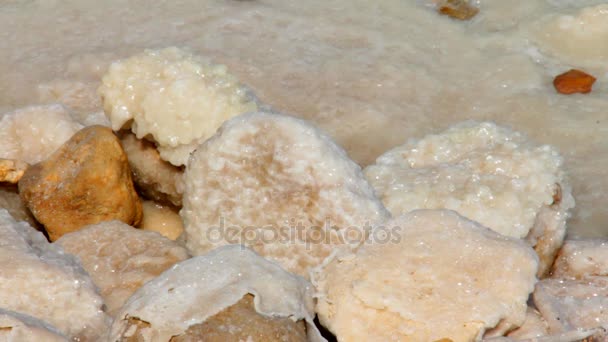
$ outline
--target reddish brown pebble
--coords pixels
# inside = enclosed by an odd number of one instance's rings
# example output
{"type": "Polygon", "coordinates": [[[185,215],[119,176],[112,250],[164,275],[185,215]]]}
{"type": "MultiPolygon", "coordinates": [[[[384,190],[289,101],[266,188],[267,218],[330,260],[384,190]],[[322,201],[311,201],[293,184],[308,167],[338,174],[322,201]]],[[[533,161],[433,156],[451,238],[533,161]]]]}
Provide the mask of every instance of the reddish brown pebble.
{"type": "Polygon", "coordinates": [[[20,196],[39,222],[44,225],[52,242],[65,234],[77,230],[86,225],[112,220],[119,220],[131,225],[137,225],[142,219],[142,206],[134,188],[126,155],[122,148],[118,139],[109,128],[101,126],[90,126],[81,130],[74,135],[46,160],[33,165],[26,170],[18,185],[20,196]]]}
{"type": "Polygon", "coordinates": [[[437,4],[438,12],[443,15],[446,15],[452,18],[460,20],[468,20],[474,17],[479,11],[479,9],[469,4],[469,2],[465,0],[442,0],[437,4]]]}
{"type": "Polygon", "coordinates": [[[582,71],[576,69],[572,69],[568,71],[555,77],[553,84],[556,90],[561,94],[588,93],[592,90],[592,86],[596,80],[596,78],[582,71]]]}

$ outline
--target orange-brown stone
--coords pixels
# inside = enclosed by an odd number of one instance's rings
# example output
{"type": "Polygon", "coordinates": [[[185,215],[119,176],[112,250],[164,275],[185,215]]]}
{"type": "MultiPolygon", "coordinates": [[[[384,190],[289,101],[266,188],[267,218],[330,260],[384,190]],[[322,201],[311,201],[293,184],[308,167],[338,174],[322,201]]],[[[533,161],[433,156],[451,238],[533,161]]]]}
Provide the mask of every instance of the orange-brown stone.
{"type": "Polygon", "coordinates": [[[68,232],[75,231],[86,225],[111,220],[119,220],[131,225],[138,225],[142,217],[142,206],[133,185],[127,157],[118,139],[109,128],[102,126],[91,126],[80,130],[46,160],[28,168],[18,184],[20,196],[39,222],[44,225],[52,242],[68,232]]]}

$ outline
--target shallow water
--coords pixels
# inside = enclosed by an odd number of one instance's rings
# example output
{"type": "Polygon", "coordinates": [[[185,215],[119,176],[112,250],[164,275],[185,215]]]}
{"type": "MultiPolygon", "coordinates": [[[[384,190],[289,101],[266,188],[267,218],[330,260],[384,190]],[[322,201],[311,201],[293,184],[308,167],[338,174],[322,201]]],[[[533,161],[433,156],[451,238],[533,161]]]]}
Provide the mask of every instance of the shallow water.
{"type": "Polygon", "coordinates": [[[279,110],[309,119],[333,135],[363,167],[386,150],[407,140],[442,130],[452,124],[465,119],[492,120],[527,133],[538,143],[554,145],[561,149],[578,204],[569,225],[570,236],[608,236],[608,155],[608,63],[608,18],[608,9],[595,7],[580,15],[579,8],[599,4],[604,1],[479,0],[480,12],[470,23],[437,16],[430,1],[297,0],[214,0],[144,1],[93,1],[32,0],[28,1],[4,1],[0,6],[0,112],[39,102],[38,86],[54,80],[81,81],[96,84],[109,61],[147,49],[173,45],[186,47],[226,65],[256,92],[262,100],[279,110]],[[557,94],[551,84],[553,77],[572,67],[582,68],[598,78],[591,94],[566,96],[557,94]],[[569,18],[585,25],[578,32],[566,25],[569,18]]]}

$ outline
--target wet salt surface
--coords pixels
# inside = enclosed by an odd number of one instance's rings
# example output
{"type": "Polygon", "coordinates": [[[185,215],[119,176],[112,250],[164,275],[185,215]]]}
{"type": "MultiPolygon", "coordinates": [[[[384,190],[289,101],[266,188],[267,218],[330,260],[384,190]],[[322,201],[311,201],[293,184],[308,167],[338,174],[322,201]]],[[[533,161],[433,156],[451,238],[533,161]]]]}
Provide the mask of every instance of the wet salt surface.
{"type": "Polygon", "coordinates": [[[479,1],[480,13],[469,23],[438,16],[425,1],[388,0],[375,2],[362,0],[254,1],[213,0],[203,1],[130,1],[127,7],[122,1],[31,0],[27,1],[5,1],[0,6],[0,113],[38,102],[38,86],[59,79],[96,83],[110,60],[140,52],[143,48],[158,48],[173,45],[185,47],[226,65],[264,101],[279,110],[309,119],[335,137],[361,166],[369,164],[387,149],[430,133],[436,133],[457,122],[467,119],[492,120],[528,134],[539,143],[554,144],[562,152],[578,205],[569,224],[570,236],[608,236],[608,209],[602,204],[608,201],[608,98],[608,66],[598,63],[604,50],[592,40],[608,33],[608,25],[602,26],[602,11],[595,11],[597,22],[589,21],[587,38],[555,32],[554,17],[577,18],[579,8],[592,6],[603,1],[541,1],[515,0],[507,2],[492,0],[479,1]],[[582,68],[597,77],[593,92],[586,95],[557,95],[551,83],[554,76],[572,67],[582,68]],[[577,40],[580,44],[557,44],[555,36],[577,40]]]}

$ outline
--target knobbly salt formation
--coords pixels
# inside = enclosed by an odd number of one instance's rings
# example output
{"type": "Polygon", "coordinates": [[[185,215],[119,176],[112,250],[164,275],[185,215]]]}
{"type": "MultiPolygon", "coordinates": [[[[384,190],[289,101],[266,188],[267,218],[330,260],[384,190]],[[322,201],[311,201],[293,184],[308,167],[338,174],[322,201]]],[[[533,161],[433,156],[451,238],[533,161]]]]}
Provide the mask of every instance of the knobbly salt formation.
{"type": "Polygon", "coordinates": [[[141,204],[133,185],[126,155],[122,149],[119,141],[109,128],[101,126],[90,126],[78,132],[46,160],[28,168],[23,177],[19,182],[19,190],[21,198],[39,222],[44,225],[52,242],[64,234],[77,230],[86,225],[116,219],[135,226],[140,222],[142,214],[141,204]]]}
{"type": "Polygon", "coordinates": [[[357,244],[364,240],[370,228],[387,218],[388,214],[365,179],[360,169],[333,140],[307,122],[288,116],[260,112],[243,115],[226,122],[217,133],[194,152],[184,174],[184,205],[180,213],[184,221],[187,246],[193,254],[202,254],[216,247],[228,244],[245,244],[263,256],[278,262],[288,270],[308,278],[308,268],[316,266],[336,248],[357,244]]]}
{"type": "Polygon", "coordinates": [[[67,337],[87,341],[92,341],[108,329],[108,318],[102,310],[103,302],[90,278],[75,259],[56,246],[49,244],[44,236],[24,222],[17,222],[4,210],[0,208],[0,308],[31,316],[50,324],[67,337]]]}
{"type": "Polygon", "coordinates": [[[26,315],[0,308],[0,340],[6,342],[42,341],[47,342],[67,342],[70,340],[55,328],[44,322],[36,318],[26,315]]]}
{"type": "Polygon", "coordinates": [[[329,259],[313,273],[312,278],[318,293],[317,313],[321,323],[337,336],[339,341],[390,340],[433,341],[443,339],[458,341],[479,340],[486,329],[494,328],[493,334],[500,335],[524,323],[527,306],[526,302],[535,285],[538,260],[533,250],[523,241],[498,234],[449,210],[418,210],[388,221],[384,226],[384,234],[377,232],[355,252],[339,254],[329,259]],[[387,234],[391,237],[391,241],[381,238],[387,234]]]}
{"type": "Polygon", "coordinates": [[[570,187],[562,170],[562,159],[554,148],[545,145],[541,146],[535,145],[520,133],[489,123],[463,122],[439,134],[429,135],[418,141],[412,141],[388,151],[377,159],[375,164],[367,167],[364,171],[368,179],[385,205],[394,216],[416,209],[432,209],[445,208],[453,210],[504,235],[528,240],[540,257],[539,277],[547,273],[564,238],[569,210],[575,206],[570,187]]]}
{"type": "Polygon", "coordinates": [[[287,341],[319,340],[320,336],[313,322],[313,303],[311,295],[311,285],[303,278],[286,272],[277,265],[261,257],[245,247],[233,245],[221,247],[203,256],[195,257],[179,263],[146,284],[134,294],[117,314],[111,330],[111,341],[200,341],[207,337],[212,341],[239,336],[248,341],[269,341],[278,336],[287,341]],[[306,330],[301,325],[306,323],[306,330]]]}
{"type": "Polygon", "coordinates": [[[582,71],[574,69],[572,69],[555,77],[553,84],[555,88],[559,93],[564,94],[568,94],[581,93],[585,94],[591,92],[593,84],[596,82],[596,78],[582,71]]]}
{"type": "Polygon", "coordinates": [[[106,305],[108,314],[113,315],[135,291],[148,281],[154,278],[176,263],[189,257],[186,249],[157,233],[139,230],[119,221],[108,221],[84,227],[77,231],[64,235],[55,242],[67,252],[76,256],[100,291],[106,305]]]}
{"type": "Polygon", "coordinates": [[[157,149],[153,143],[144,139],[137,139],[132,133],[122,132],[119,136],[124,150],[128,157],[129,164],[132,172],[134,181],[141,193],[146,197],[162,203],[168,203],[180,207],[182,204],[182,195],[178,188],[179,183],[183,174],[183,170],[161,159],[157,149]]]}
{"type": "Polygon", "coordinates": [[[33,106],[27,107],[5,114],[0,119],[0,158],[19,160],[31,164],[37,163],[47,158],[83,126],[74,120],[66,108],[60,105],[33,106]]]}
{"type": "Polygon", "coordinates": [[[99,90],[103,100],[104,109],[112,124],[114,131],[130,127],[139,139],[149,136],[156,142],[161,158],[177,166],[185,165],[191,152],[201,143],[214,134],[217,129],[224,121],[242,113],[258,110],[256,101],[252,94],[231,75],[223,65],[214,65],[202,58],[173,47],[160,50],[147,50],[143,53],[124,60],[112,63],[99,90]]]}
{"type": "Polygon", "coordinates": [[[141,223],[139,226],[140,229],[150,231],[157,232],[163,236],[171,240],[177,240],[182,234],[184,230],[182,220],[178,213],[169,207],[161,205],[152,201],[142,201],[143,215],[141,223]]]}

